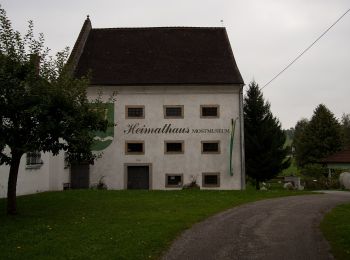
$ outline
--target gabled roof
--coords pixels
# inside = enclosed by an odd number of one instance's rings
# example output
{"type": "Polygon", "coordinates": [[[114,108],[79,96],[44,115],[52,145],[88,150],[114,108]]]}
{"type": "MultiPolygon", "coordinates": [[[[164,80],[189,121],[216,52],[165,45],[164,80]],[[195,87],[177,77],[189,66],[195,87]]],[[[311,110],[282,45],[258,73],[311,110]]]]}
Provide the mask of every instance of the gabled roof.
{"type": "Polygon", "coordinates": [[[327,163],[350,163],[350,148],[347,148],[347,149],[340,151],[327,157],[323,159],[322,158],[322,162],[327,163]]]}
{"type": "Polygon", "coordinates": [[[71,54],[70,60],[75,68],[75,75],[79,77],[85,75],[91,70],[91,85],[138,85],[161,84],[244,84],[233,55],[225,28],[177,27],[133,28],[119,28],[91,29],[91,21],[87,18],[71,54]]]}

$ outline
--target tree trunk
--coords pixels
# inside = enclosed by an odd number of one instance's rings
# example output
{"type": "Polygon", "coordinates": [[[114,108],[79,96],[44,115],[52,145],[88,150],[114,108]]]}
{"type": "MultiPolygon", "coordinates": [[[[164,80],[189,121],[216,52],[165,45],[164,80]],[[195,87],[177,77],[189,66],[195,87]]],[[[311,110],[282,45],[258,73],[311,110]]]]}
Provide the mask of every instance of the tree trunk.
{"type": "Polygon", "coordinates": [[[260,190],[260,184],[259,180],[256,179],[256,190],[260,190]]]}
{"type": "Polygon", "coordinates": [[[22,158],[22,153],[21,153],[14,151],[12,153],[12,157],[10,167],[10,169],[8,181],[7,202],[7,214],[9,215],[13,215],[17,214],[16,199],[16,190],[18,173],[20,162],[21,156],[22,158]]]}

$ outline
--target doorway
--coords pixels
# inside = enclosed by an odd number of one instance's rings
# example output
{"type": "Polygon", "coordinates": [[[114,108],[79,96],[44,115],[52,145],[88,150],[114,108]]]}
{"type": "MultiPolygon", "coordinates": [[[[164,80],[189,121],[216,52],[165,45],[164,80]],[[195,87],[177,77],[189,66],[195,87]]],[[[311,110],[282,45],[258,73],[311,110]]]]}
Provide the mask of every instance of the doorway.
{"type": "Polygon", "coordinates": [[[89,164],[72,164],[71,167],[70,178],[71,176],[71,182],[70,187],[73,189],[85,189],[89,188],[89,164]]]}
{"type": "Polygon", "coordinates": [[[146,165],[142,164],[143,165],[134,164],[136,165],[126,165],[126,188],[129,189],[144,189],[148,190],[151,188],[150,181],[151,180],[150,165],[146,165]]]}

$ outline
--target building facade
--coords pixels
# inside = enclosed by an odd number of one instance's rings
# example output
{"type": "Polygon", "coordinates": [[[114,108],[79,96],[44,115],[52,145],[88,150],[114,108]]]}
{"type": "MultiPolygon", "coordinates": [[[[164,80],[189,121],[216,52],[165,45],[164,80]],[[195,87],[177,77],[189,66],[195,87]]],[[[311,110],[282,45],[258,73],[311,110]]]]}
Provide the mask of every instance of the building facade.
{"type": "MultiPolygon", "coordinates": [[[[244,84],[233,55],[225,28],[166,27],[162,28],[119,28],[93,29],[89,18],[87,18],[78,37],[69,61],[76,76],[80,77],[90,73],[91,83],[87,95],[92,100],[100,96],[105,104],[105,116],[116,125],[108,129],[106,133],[97,133],[93,149],[100,157],[91,165],[69,165],[65,162],[63,153],[55,157],[49,154],[27,154],[21,163],[18,186],[18,195],[48,190],[61,190],[65,188],[86,188],[102,183],[109,189],[178,189],[195,183],[202,189],[245,189],[242,91],[244,84]]],[[[0,195],[5,196],[8,167],[2,167],[0,178],[0,195]]]]}

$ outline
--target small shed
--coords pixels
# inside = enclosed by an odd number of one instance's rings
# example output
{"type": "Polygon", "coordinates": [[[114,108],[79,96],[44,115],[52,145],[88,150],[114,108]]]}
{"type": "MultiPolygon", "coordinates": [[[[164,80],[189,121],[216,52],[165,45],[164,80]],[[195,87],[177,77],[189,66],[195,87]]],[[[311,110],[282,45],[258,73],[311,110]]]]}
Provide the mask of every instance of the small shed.
{"type": "Polygon", "coordinates": [[[346,170],[350,169],[350,147],[348,148],[343,150],[335,153],[321,160],[321,162],[327,165],[328,169],[342,169],[346,170]]]}
{"type": "Polygon", "coordinates": [[[350,170],[350,148],[348,148],[341,151],[335,153],[321,160],[321,163],[327,164],[326,165],[328,169],[328,176],[330,179],[331,175],[332,169],[349,170],[350,170]]]}

